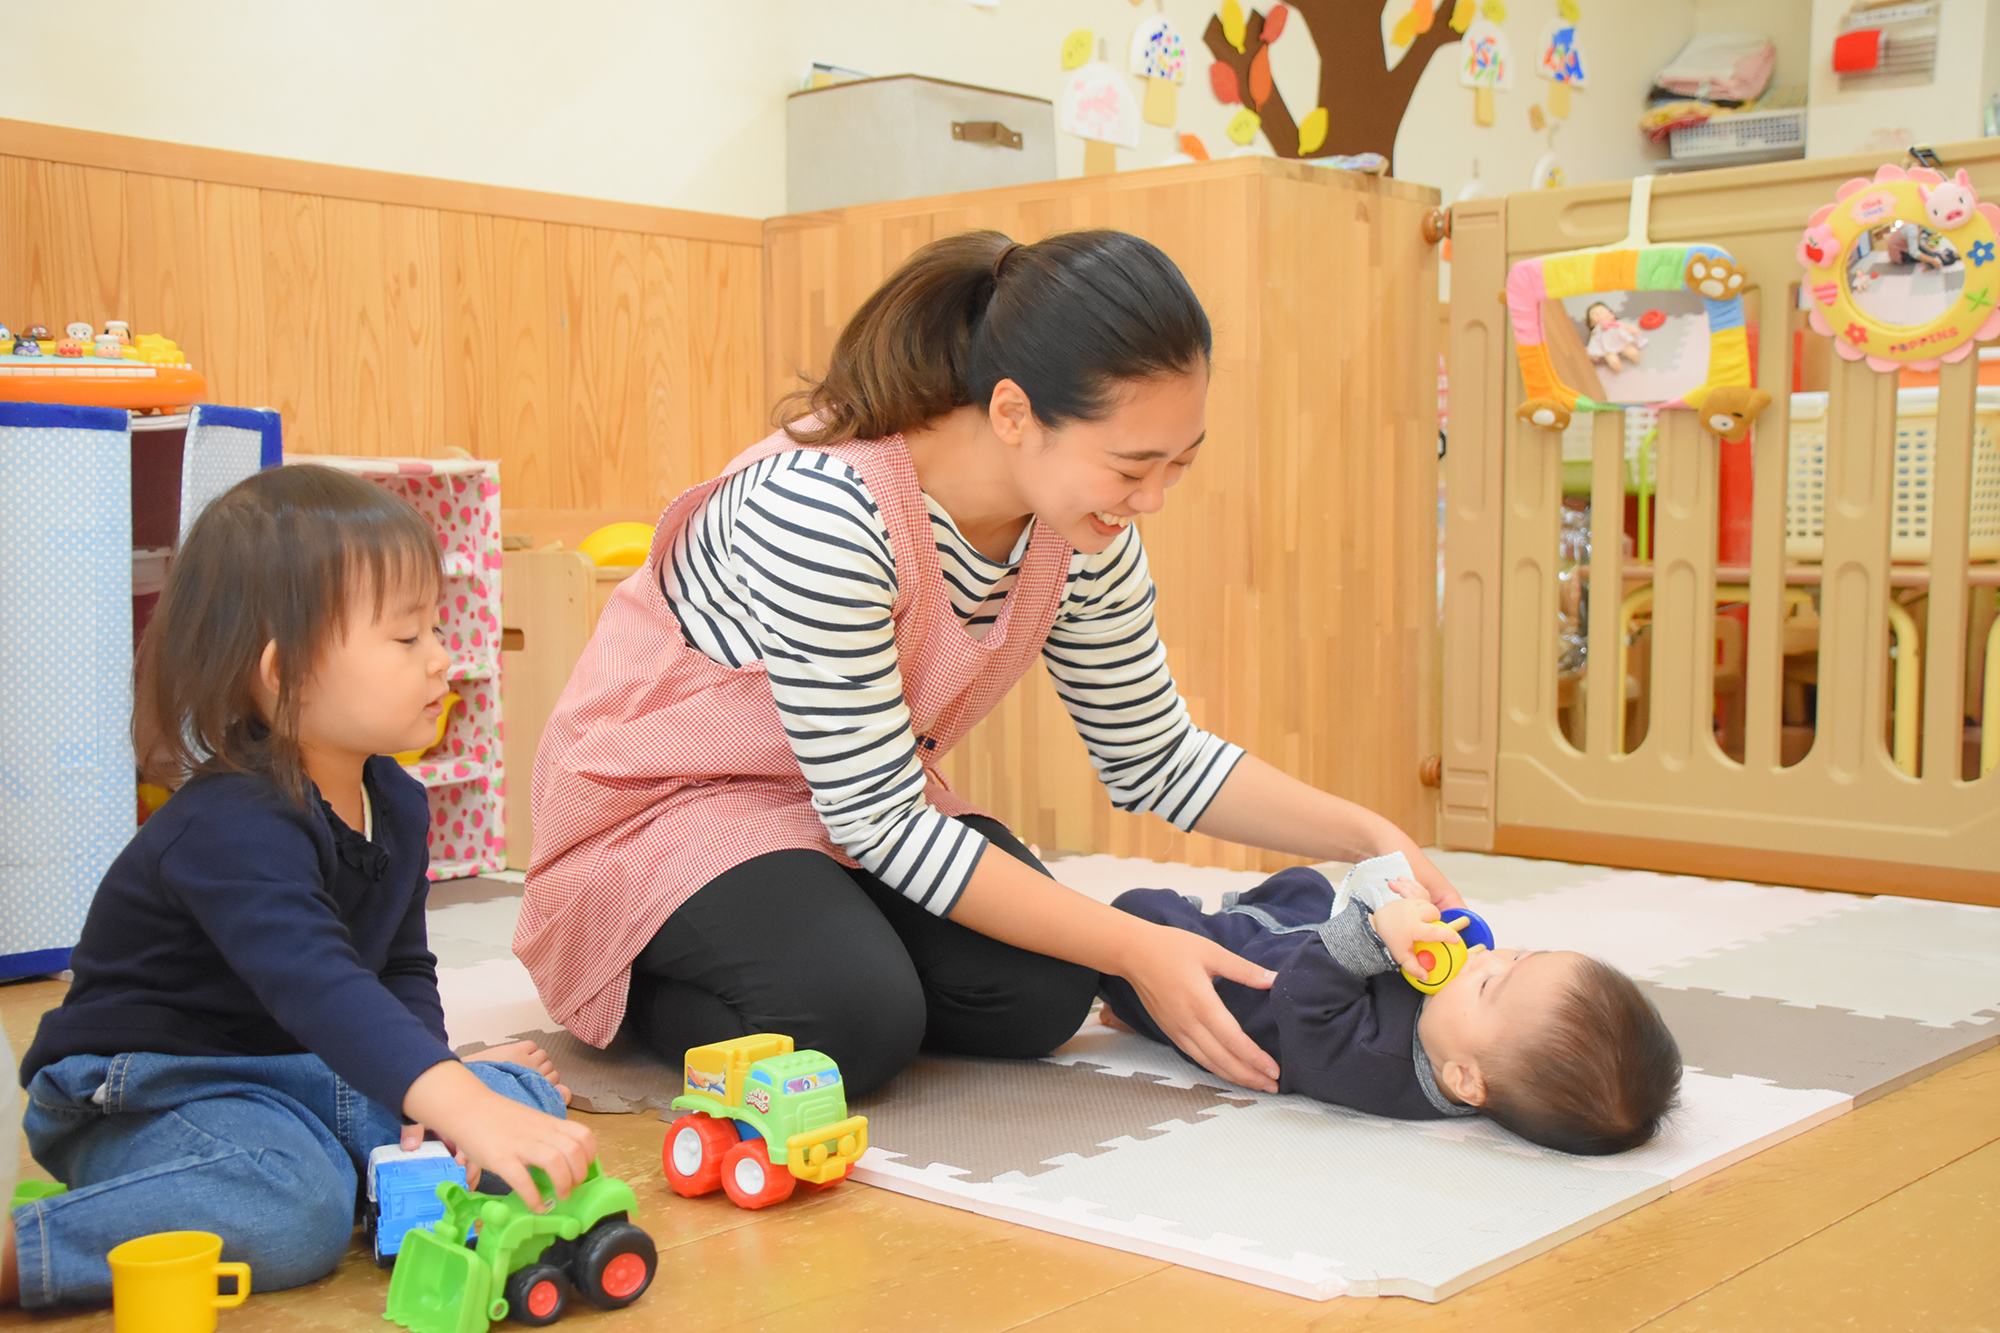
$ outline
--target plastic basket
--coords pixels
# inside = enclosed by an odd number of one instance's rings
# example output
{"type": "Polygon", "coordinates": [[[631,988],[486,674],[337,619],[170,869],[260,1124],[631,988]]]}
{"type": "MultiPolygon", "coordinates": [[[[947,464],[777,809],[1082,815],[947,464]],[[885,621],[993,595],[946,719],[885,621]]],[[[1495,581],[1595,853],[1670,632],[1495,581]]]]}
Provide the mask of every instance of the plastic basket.
{"type": "MultiPolygon", "coordinates": [[[[1939,390],[1933,387],[1898,390],[1895,483],[1890,555],[1896,563],[1922,563],[1930,558],[1931,465],[1939,390]]],[[[1792,560],[1815,561],[1822,559],[1827,398],[1823,391],[1792,394],[1787,500],[1786,555],[1792,560]]],[[[1977,391],[1969,520],[1968,558],[1975,561],[2000,560],[2000,387],[1980,387],[1977,391]]]]}
{"type": "Polygon", "coordinates": [[[1805,108],[1782,108],[1776,110],[1739,113],[1716,117],[1700,124],[1673,129],[1669,134],[1670,156],[1676,160],[1700,159],[1751,154],[1776,154],[1796,149],[1802,156],[1806,142],[1805,108]]]}

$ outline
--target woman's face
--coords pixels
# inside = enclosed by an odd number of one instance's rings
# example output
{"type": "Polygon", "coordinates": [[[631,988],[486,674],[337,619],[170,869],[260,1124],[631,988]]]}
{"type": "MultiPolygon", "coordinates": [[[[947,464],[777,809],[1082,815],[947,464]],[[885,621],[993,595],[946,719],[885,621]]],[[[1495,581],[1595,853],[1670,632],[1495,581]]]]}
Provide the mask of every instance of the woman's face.
{"type": "Polygon", "coordinates": [[[1127,383],[1117,392],[1113,411],[1099,422],[1072,422],[1052,431],[1032,425],[1016,454],[1017,483],[1036,516],[1062,534],[1079,551],[1097,554],[1110,546],[1135,517],[1161,510],[1165,490],[1176,483],[1195,459],[1205,436],[1205,398],[1210,373],[1204,364],[1186,375],[1127,383]]]}

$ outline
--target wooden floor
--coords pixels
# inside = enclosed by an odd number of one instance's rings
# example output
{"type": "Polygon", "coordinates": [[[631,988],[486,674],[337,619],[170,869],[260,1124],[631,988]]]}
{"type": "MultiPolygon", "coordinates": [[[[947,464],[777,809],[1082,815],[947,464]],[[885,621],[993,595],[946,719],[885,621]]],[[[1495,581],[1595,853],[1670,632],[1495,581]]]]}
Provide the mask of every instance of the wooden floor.
{"type": "MultiPolygon", "coordinates": [[[[1537,1257],[1436,1306],[1395,1298],[1315,1303],[852,1184],[752,1215],[718,1196],[690,1202],[671,1195],[660,1174],[661,1123],[636,1116],[591,1117],[608,1170],[634,1182],[647,1209],[638,1219],[661,1247],[659,1279],[636,1307],[607,1315],[587,1309],[562,1321],[565,1328],[699,1333],[759,1329],[823,1333],[885,1329],[1075,1333],[1478,1329],[1482,1333],[1737,1330],[2000,1330],[2000,1048],[1956,1065],[1537,1257]]],[[[262,1296],[219,1318],[222,1333],[381,1330],[387,1279],[356,1248],[334,1274],[310,1287],[262,1296]]],[[[0,987],[0,1018],[16,1051],[24,1050],[39,1014],[62,994],[57,982],[0,987]]],[[[35,1316],[0,1312],[0,1326],[81,1332],[112,1329],[109,1311],[35,1316]]]]}

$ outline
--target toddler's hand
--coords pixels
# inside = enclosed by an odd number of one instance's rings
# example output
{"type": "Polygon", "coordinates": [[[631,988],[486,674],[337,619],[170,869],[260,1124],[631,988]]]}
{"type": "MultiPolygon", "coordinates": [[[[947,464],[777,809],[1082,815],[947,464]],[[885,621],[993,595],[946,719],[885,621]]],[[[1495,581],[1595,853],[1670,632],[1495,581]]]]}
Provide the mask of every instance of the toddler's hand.
{"type": "Polygon", "coordinates": [[[583,1180],[598,1152],[593,1133],[582,1123],[558,1118],[506,1098],[486,1087],[477,1077],[455,1060],[434,1065],[411,1084],[402,1107],[407,1116],[433,1128],[464,1157],[469,1169],[476,1164],[496,1173],[537,1213],[548,1207],[528,1171],[531,1166],[545,1171],[557,1197],[567,1198],[573,1186],[583,1180]]]}
{"type": "Polygon", "coordinates": [[[1427,899],[1400,897],[1377,910],[1370,918],[1371,924],[1400,966],[1420,976],[1427,971],[1418,964],[1414,946],[1419,941],[1443,942],[1458,938],[1458,930],[1441,922],[1438,908],[1427,899]]]}

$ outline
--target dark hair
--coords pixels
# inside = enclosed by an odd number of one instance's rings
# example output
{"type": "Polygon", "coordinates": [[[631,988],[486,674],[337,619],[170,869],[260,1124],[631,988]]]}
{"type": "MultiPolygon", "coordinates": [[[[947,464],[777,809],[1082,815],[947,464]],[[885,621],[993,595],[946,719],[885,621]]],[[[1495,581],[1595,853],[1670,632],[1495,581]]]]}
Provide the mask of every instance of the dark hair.
{"type": "Polygon", "coordinates": [[[1504,1127],[1537,1144],[1575,1155],[1605,1155],[1637,1148],[1652,1138],[1660,1122],[1676,1103],[1682,1072],[1679,1047],[1655,1008],[1628,977],[1596,959],[1583,958],[1543,1032],[1500,1057],[1481,1110],[1504,1127]]]}
{"type": "Polygon", "coordinates": [[[1055,235],[1034,244],[1017,244],[995,231],[975,231],[936,240],[915,252],[861,306],[841,332],[824,379],[781,400],[775,417],[795,442],[818,445],[884,437],[925,424],[963,405],[985,407],[1002,378],[1018,383],[1044,427],[1104,418],[1119,384],[1187,373],[1211,356],[1212,336],[1206,314],[1177,266],[1153,244],[1125,232],[1098,230],[1055,235]]]}
{"type": "Polygon", "coordinates": [[[205,508],[172,560],[163,591],[139,646],[134,740],[148,779],[172,789],[191,775],[223,770],[267,776],[295,801],[305,802],[306,777],[297,737],[299,693],[328,643],[345,631],[345,618],[357,595],[371,597],[378,617],[390,593],[415,581],[434,595],[443,586],[439,541],[428,524],[406,500],[361,478],[323,466],[293,465],[258,471],[205,508]],[[254,689],[264,645],[275,642],[279,688],[273,717],[262,716],[254,689]]]}

